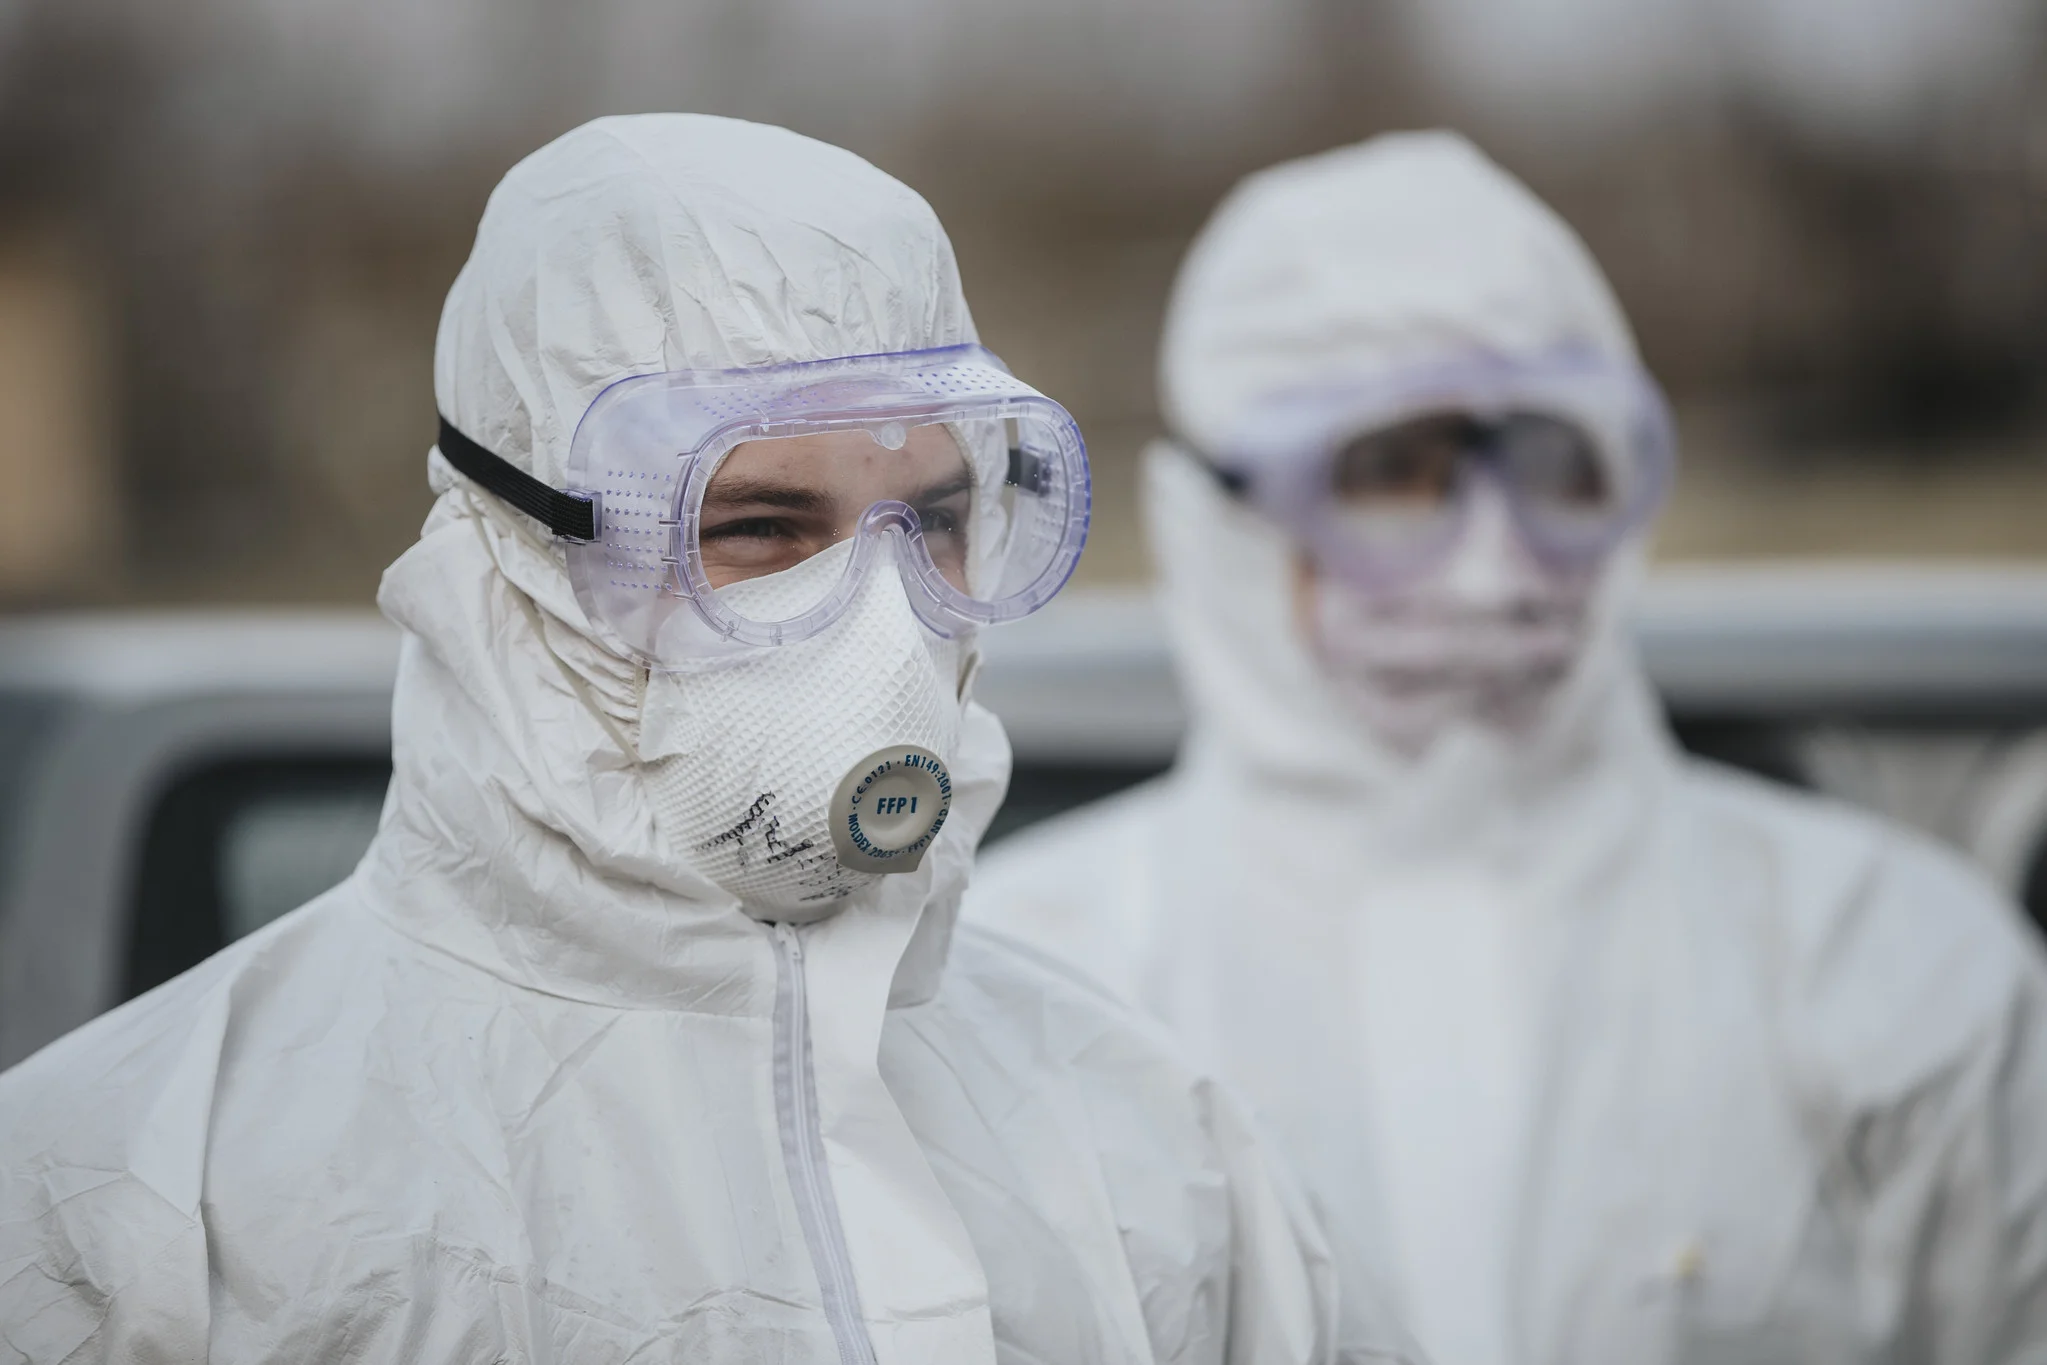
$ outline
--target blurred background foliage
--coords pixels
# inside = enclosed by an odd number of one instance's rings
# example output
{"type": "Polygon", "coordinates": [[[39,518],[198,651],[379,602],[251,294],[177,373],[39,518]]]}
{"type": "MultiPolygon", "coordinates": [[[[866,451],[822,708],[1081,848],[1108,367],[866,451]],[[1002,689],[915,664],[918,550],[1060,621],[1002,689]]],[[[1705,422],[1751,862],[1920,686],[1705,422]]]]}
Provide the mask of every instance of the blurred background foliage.
{"type": "Polygon", "coordinates": [[[1101,514],[1082,580],[1123,581],[1146,573],[1134,512],[1135,455],[1156,431],[1153,350],[1168,283],[1190,236],[1230,183],[1259,165],[1399,127],[1463,128],[1560,208],[1606,266],[1680,412],[1686,463],[1659,553],[1677,558],[1822,555],[2047,556],[2047,6],[1999,0],[703,0],[0,0],[0,601],[19,606],[211,600],[368,602],[381,567],[411,542],[425,508],[434,322],[490,187],[518,155],[600,112],[686,108],[778,122],[856,150],[924,192],[950,227],[985,341],[1079,416],[1096,460],[1101,514]]]}

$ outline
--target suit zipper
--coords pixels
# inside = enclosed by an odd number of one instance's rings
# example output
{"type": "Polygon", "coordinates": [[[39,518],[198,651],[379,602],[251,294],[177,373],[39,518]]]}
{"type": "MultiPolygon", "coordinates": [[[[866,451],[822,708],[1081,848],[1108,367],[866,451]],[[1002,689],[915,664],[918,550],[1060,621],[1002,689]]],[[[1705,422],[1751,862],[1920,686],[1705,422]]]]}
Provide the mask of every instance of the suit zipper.
{"type": "Polygon", "coordinates": [[[779,969],[774,1040],[774,1082],[780,1136],[787,1174],[800,1222],[820,1288],[823,1308],[835,1339],[841,1365],[877,1365],[873,1347],[861,1317],[857,1287],[830,1180],[817,1109],[803,949],[798,931],[788,924],[775,925],[779,969]]]}

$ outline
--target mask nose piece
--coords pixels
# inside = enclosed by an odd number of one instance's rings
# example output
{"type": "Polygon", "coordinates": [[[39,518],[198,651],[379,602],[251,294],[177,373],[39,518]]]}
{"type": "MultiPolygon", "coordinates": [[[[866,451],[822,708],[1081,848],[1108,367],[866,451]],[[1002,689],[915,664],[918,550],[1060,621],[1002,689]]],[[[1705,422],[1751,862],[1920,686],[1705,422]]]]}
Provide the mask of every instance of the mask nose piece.
{"type": "Polygon", "coordinates": [[[1442,587],[1457,600],[1474,608],[1500,608],[1511,604],[1527,591],[1534,565],[1519,532],[1507,495],[1494,478],[1482,475],[1474,480],[1469,495],[1471,501],[1464,524],[1442,569],[1442,587]]]}
{"type": "Polygon", "coordinates": [[[960,632],[959,625],[942,610],[943,591],[939,585],[944,580],[923,544],[922,520],[911,506],[898,500],[880,500],[871,505],[860,517],[858,533],[864,542],[875,542],[892,536],[898,568],[913,611],[926,628],[941,638],[955,638],[960,632]]]}
{"type": "Polygon", "coordinates": [[[942,828],[951,808],[952,786],[948,768],[934,752],[916,745],[897,745],[878,750],[855,764],[838,785],[829,808],[829,829],[837,859],[843,867],[863,872],[894,873],[915,871],[942,828]]]}
{"type": "Polygon", "coordinates": [[[860,516],[859,532],[874,537],[890,531],[898,532],[907,537],[913,530],[921,529],[921,523],[915,512],[908,504],[898,500],[888,499],[876,501],[860,516]]]}

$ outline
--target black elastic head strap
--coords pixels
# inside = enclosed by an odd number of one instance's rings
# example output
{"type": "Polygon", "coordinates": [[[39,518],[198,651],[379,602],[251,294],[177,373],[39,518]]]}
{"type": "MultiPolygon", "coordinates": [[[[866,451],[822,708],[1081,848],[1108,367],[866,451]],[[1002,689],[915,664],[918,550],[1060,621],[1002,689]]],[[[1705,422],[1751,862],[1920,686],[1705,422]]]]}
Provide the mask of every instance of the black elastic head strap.
{"type": "Polygon", "coordinates": [[[1199,467],[1212,477],[1222,491],[1233,498],[1242,498],[1248,495],[1251,480],[1245,471],[1221,464],[1195,443],[1169,429],[1165,438],[1199,467]]]}
{"type": "Polygon", "coordinates": [[[441,416],[439,423],[438,449],[452,467],[502,501],[541,522],[557,536],[587,543],[596,539],[595,501],[589,496],[560,491],[530,475],[473,441],[441,416]]]}
{"type": "Polygon", "coordinates": [[[1053,482],[1050,462],[1047,458],[1025,450],[1016,444],[1008,449],[1008,466],[1005,482],[1029,493],[1043,495],[1051,489],[1053,482]]]}

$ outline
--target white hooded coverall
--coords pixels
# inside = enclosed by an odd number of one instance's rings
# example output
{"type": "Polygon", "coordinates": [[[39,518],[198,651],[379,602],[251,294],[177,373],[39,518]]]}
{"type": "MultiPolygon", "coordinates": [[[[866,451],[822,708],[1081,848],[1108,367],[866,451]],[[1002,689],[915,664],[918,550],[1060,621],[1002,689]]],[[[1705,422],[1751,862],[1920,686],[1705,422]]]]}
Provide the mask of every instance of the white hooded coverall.
{"type": "MultiPolygon", "coordinates": [[[[439,498],[418,543],[387,571],[379,603],[408,632],[394,706],[395,775],[376,841],[351,880],[175,981],[91,1023],[0,1077],[0,1361],[795,1362],[1306,1362],[1324,1358],[1335,1310],[1327,1257],[1223,1094],[1170,1059],[1143,1024],[1063,967],[951,927],[973,849],[1005,788],[1009,751],[997,721],[969,706],[950,820],[919,872],[892,876],[801,937],[793,972],[776,935],[671,851],[634,747],[648,675],[591,640],[555,549],[536,528],[435,462],[439,498]],[[855,1286],[853,1336],[835,1335],[807,1235],[821,1223],[855,1286]],[[794,1119],[809,1050],[809,1121],[794,1119]]],[[[496,191],[443,316],[435,369],[442,413],[480,442],[560,487],[574,423],[605,384],[624,375],[914,349],[974,339],[949,243],[923,200],[852,155],[771,127],[664,114],[598,121],[522,161],[496,191]]]]}
{"type": "MultiPolygon", "coordinates": [[[[1423,1346],[1443,1365],[1655,1365],[1659,1362],[2014,1362],[2047,1360],[2047,977],[2038,943],[2010,905],[1950,854],[1868,816],[1683,757],[1672,742],[1621,621],[1641,549],[1624,549],[1602,579],[1581,656],[1525,734],[1458,727],[1409,760],[1348,712],[1293,625],[1294,544],[1175,450],[1148,460],[1147,509],[1193,729],[1168,777],[1018,836],[985,858],[965,915],[1073,959],[1168,1023],[1202,1064],[1243,1087],[1309,1187],[1347,1277],[1382,1277],[1423,1346]]],[[[1556,217],[1460,138],[1400,135],[1261,172],[1227,199],[1190,254],[1169,314],[1161,375],[1169,418],[1189,441],[1218,442],[1260,394],[1482,353],[1535,359],[1569,347],[1632,361],[1629,330],[1588,254],[1556,217]]]]}

